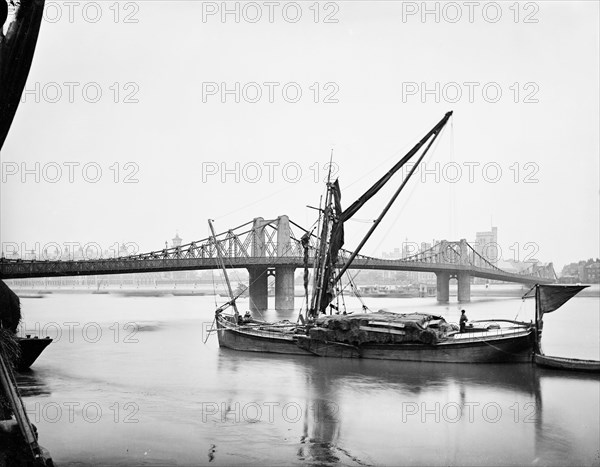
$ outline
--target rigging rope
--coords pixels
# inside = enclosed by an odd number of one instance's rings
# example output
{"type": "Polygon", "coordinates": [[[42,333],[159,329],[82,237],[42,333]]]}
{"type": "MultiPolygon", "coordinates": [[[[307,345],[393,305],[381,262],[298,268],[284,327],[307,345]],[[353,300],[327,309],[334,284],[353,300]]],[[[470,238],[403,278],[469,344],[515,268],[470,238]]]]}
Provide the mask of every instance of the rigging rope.
{"type": "Polygon", "coordinates": [[[342,298],[342,304],[344,312],[344,313],[346,312],[346,308],[345,297],[343,292],[343,288],[340,293],[340,294],[342,298]]]}
{"type": "Polygon", "coordinates": [[[525,298],[523,298],[515,316],[514,321],[518,320],[517,319],[517,318],[523,309],[525,305],[525,298]]]}
{"type": "MultiPolygon", "coordinates": [[[[455,183],[449,183],[449,194],[448,198],[449,204],[449,209],[450,215],[448,220],[449,224],[449,230],[453,239],[457,237],[456,229],[457,223],[456,194],[455,183]]],[[[454,119],[451,119],[450,126],[450,163],[454,163],[454,129],[453,125],[454,119]]]]}
{"type": "MultiPolygon", "coordinates": [[[[348,277],[348,281],[355,296],[360,302],[362,306],[362,309],[366,311],[370,311],[369,307],[366,305],[360,293],[360,292],[353,279],[356,278],[361,271],[359,270],[353,277],[351,276],[350,275],[348,271],[346,271],[347,277],[348,277]]],[[[342,293],[345,288],[345,286],[343,290],[342,288],[342,293]]]]}
{"type": "MultiPolygon", "coordinates": [[[[242,211],[246,211],[248,208],[259,204],[264,205],[263,202],[274,197],[279,195],[287,190],[290,190],[296,186],[296,183],[287,183],[284,187],[264,197],[252,202],[243,205],[238,208],[231,211],[227,212],[220,216],[215,218],[215,220],[220,220],[225,218],[231,215],[242,211]]],[[[298,181],[303,180],[310,176],[311,171],[309,170],[306,174],[302,174],[298,181]]]]}
{"type": "Polygon", "coordinates": [[[510,355],[522,355],[519,353],[509,352],[498,347],[488,342],[484,341],[482,342],[500,352],[510,355]]]}
{"type": "Polygon", "coordinates": [[[211,269],[212,282],[213,286],[214,298],[215,303],[215,307],[218,307],[218,305],[216,297],[217,297],[215,281],[214,273],[214,269],[211,269]]]}

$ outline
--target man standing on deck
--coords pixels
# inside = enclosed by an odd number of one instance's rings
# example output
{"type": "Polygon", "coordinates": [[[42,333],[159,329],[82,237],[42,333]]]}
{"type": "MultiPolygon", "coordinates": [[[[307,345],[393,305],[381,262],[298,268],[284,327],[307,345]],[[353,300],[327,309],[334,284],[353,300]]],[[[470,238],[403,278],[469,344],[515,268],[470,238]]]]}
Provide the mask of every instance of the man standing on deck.
{"type": "Polygon", "coordinates": [[[465,313],[465,309],[461,310],[461,316],[459,321],[460,331],[462,334],[465,330],[466,323],[468,320],[468,319],[465,313]]]}

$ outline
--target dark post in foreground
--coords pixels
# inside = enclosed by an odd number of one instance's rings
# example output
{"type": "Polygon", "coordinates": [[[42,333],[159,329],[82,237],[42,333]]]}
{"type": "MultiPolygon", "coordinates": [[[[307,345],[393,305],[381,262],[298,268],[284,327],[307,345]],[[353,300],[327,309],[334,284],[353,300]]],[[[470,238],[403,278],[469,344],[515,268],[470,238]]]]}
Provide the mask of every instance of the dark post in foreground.
{"type": "Polygon", "coordinates": [[[14,17],[10,18],[7,0],[0,0],[0,150],[3,145],[15,115],[28,76],[36,45],[44,7],[44,0],[22,0],[16,3],[14,17]],[[5,36],[3,27],[7,21],[10,21],[5,36]]]}

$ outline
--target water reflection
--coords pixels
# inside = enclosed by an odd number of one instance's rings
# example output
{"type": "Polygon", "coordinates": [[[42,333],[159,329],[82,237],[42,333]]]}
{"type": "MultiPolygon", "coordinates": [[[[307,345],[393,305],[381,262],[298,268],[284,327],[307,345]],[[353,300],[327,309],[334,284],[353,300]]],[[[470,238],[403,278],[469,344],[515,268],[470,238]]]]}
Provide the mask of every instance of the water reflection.
{"type": "Polygon", "coordinates": [[[328,465],[344,462],[348,454],[338,447],[339,429],[340,431],[339,408],[335,398],[335,393],[331,391],[331,380],[322,373],[315,370],[307,361],[304,391],[306,398],[304,402],[303,421],[303,429],[300,441],[301,445],[297,452],[298,460],[303,461],[315,462],[319,464],[328,465]]]}
{"type": "Polygon", "coordinates": [[[263,381],[259,397],[264,397],[265,388],[286,388],[287,394],[274,390],[282,404],[292,398],[302,400],[302,429],[298,436],[295,456],[300,463],[315,463],[320,465],[347,464],[365,465],[374,463],[393,464],[429,463],[434,464],[494,464],[517,465],[526,462],[543,462],[551,465],[574,459],[586,464],[598,441],[592,437],[598,435],[598,426],[593,426],[594,417],[587,429],[572,430],[575,420],[566,427],[559,421],[565,417],[592,410],[598,411],[598,377],[584,374],[564,374],[537,368],[528,364],[471,365],[321,358],[242,353],[226,349],[219,349],[219,374],[230,375],[242,373],[245,380],[255,372],[269,378],[263,381]],[[570,382],[575,389],[566,405],[555,388],[565,388],[570,382]],[[293,382],[297,390],[291,390],[283,382],[293,382]],[[433,438],[435,448],[423,449],[433,438]],[[575,396],[582,391],[591,398],[575,396]]]}
{"type": "Polygon", "coordinates": [[[19,372],[15,372],[15,376],[20,393],[22,397],[39,396],[47,396],[52,394],[48,386],[46,377],[43,372],[27,369],[29,370],[23,370],[19,372]]]}
{"type": "Polygon", "coordinates": [[[536,368],[535,372],[540,384],[540,394],[537,404],[538,410],[535,417],[536,437],[536,458],[540,464],[553,465],[598,465],[600,451],[600,425],[599,421],[600,407],[600,375],[587,373],[571,372],[540,368],[536,368]]]}
{"type": "MultiPolygon", "coordinates": [[[[348,360],[238,352],[219,348],[214,336],[204,345],[200,331],[213,320],[212,299],[177,297],[165,300],[120,298],[100,295],[86,298],[85,320],[101,322],[102,339],[95,343],[87,342],[78,331],[72,343],[66,330],[61,340],[52,344],[27,374],[18,376],[27,390],[25,400],[40,434],[40,439],[61,465],[372,465],[576,465],[598,465],[600,381],[597,377],[537,369],[527,365],[458,365],[361,360],[348,360]],[[92,403],[101,406],[104,416],[96,423],[87,422],[80,407],[92,403]],[[124,423],[126,403],[139,406],[134,423],[124,423]],[[71,424],[67,404],[80,403],[71,424]],[[52,417],[57,403],[64,410],[58,422],[52,417]],[[119,342],[115,342],[114,321],[120,324],[119,342]],[[137,323],[136,332],[122,327],[129,322],[137,323]],[[119,408],[119,423],[115,423],[115,403],[119,408]],[[51,418],[43,418],[45,406],[51,418]]],[[[564,322],[552,316],[558,332],[553,336],[549,321],[544,337],[548,352],[569,357],[584,346],[580,322],[590,323],[586,336],[598,318],[588,301],[581,299],[576,321],[566,313],[564,322]],[[564,344],[564,353],[549,347],[564,344]]],[[[28,310],[31,322],[83,322],[80,297],[55,295],[40,310],[28,310]]],[[[468,312],[480,319],[490,315],[514,319],[514,307],[492,301],[484,304],[471,303],[468,312]]],[[[396,307],[407,311],[411,303],[424,312],[439,310],[435,303],[422,307],[408,299],[396,307]]],[[[581,358],[592,358],[597,351],[598,333],[590,332],[594,344],[581,358]]],[[[296,319],[296,312],[286,316],[273,314],[265,319],[296,319]]],[[[457,318],[459,310],[450,308],[441,314],[457,318]]],[[[381,307],[393,308],[394,302],[381,300],[381,307]]]]}

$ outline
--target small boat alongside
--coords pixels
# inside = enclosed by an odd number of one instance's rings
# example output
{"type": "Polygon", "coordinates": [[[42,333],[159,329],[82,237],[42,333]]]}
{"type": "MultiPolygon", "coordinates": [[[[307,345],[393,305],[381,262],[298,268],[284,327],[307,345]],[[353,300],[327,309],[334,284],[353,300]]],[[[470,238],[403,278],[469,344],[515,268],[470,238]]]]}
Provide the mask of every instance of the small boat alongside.
{"type": "Polygon", "coordinates": [[[536,303],[536,327],[538,331],[534,356],[533,360],[535,364],[541,367],[560,370],[577,371],[600,373],[600,361],[553,356],[548,356],[544,354],[541,343],[544,315],[553,312],[582,290],[588,287],[587,285],[537,285],[522,297],[525,299],[535,295],[536,303]]]}
{"type": "Polygon", "coordinates": [[[22,370],[29,369],[45,349],[53,340],[49,337],[43,338],[39,338],[36,336],[32,337],[28,335],[25,337],[17,337],[16,339],[20,349],[20,356],[17,365],[17,369],[22,370]]]}
{"type": "Polygon", "coordinates": [[[37,293],[20,293],[19,296],[19,298],[24,299],[35,299],[44,298],[45,296],[45,294],[37,293]]]}
{"type": "Polygon", "coordinates": [[[537,365],[541,367],[562,370],[600,373],[600,361],[559,357],[540,354],[536,354],[533,359],[537,365]]]}
{"type": "Polygon", "coordinates": [[[0,279],[0,334],[5,333],[0,339],[10,342],[11,346],[14,350],[12,360],[13,364],[17,369],[22,370],[29,368],[37,359],[46,347],[52,342],[52,338],[39,338],[36,336],[27,335],[24,337],[19,336],[19,327],[22,318],[20,298],[18,294],[13,291],[0,279]]]}

